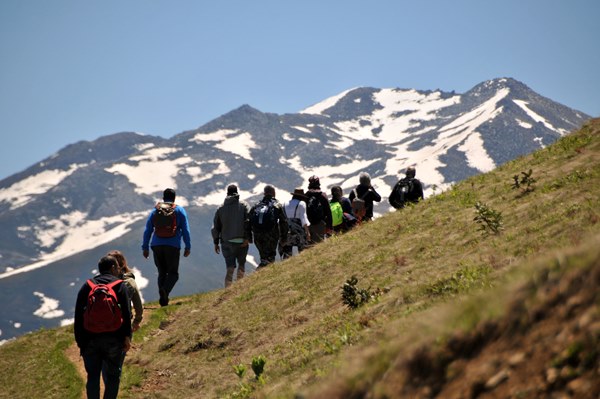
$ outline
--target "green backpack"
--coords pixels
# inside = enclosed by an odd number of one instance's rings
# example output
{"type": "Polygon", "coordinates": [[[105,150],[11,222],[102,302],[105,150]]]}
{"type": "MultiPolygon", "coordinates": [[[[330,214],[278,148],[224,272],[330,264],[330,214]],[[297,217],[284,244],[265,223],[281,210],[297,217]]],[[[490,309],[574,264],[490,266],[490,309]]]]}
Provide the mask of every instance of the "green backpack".
{"type": "Polygon", "coordinates": [[[343,222],[343,210],[341,204],[338,202],[332,202],[331,204],[330,202],[330,206],[332,217],[332,223],[333,227],[340,226],[343,222]]]}

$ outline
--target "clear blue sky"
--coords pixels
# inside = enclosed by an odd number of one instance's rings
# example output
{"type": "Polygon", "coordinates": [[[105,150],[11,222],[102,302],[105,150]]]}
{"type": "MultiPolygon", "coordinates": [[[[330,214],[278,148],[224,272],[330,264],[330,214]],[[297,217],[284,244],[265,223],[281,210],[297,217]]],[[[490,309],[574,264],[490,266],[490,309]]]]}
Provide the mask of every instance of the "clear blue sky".
{"type": "Polygon", "coordinates": [[[600,0],[509,0],[505,1],[449,0],[305,0],[301,1],[195,0],[0,0],[0,180],[29,167],[67,145],[122,131],[134,131],[167,137],[197,127],[246,103],[264,112],[292,113],[352,87],[436,89],[464,92],[480,82],[497,77],[514,77],[544,96],[594,116],[600,115],[600,0]]]}

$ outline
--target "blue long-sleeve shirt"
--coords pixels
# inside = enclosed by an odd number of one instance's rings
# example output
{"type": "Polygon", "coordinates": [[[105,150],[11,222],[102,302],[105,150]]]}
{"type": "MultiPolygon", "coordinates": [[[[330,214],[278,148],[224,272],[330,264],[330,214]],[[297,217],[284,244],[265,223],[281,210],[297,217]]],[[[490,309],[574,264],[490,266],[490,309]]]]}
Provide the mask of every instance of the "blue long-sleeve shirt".
{"type": "Polygon", "coordinates": [[[164,245],[181,248],[181,240],[183,239],[185,245],[185,249],[191,250],[191,238],[187,214],[184,208],[178,205],[175,207],[175,212],[177,220],[177,228],[175,236],[167,238],[163,237],[158,237],[154,232],[154,228],[153,219],[156,209],[151,212],[147,220],[143,238],[142,250],[148,250],[152,246],[159,246],[164,245]]]}

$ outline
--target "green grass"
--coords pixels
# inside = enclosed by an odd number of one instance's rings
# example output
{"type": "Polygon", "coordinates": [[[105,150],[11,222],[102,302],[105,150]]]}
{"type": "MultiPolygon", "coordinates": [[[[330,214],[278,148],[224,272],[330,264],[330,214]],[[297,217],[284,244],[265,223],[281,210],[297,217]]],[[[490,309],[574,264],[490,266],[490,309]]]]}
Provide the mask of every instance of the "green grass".
{"type": "MultiPolygon", "coordinates": [[[[293,397],[298,393],[313,392],[365,392],[370,387],[382,385],[399,355],[425,340],[441,346],[452,331],[473,329],[484,320],[500,317],[514,281],[537,279],[532,261],[582,245],[600,234],[600,125],[597,119],[579,131],[532,155],[516,159],[487,174],[474,176],[419,204],[388,215],[253,274],[228,289],[187,297],[180,304],[154,310],[134,339],[135,350],[126,357],[121,396],[134,398],[293,397]],[[354,275],[360,288],[381,292],[376,298],[352,310],[342,302],[342,285],[354,275]],[[479,202],[502,214],[502,229],[495,234],[481,234],[474,207],[479,202]],[[531,169],[536,182],[526,194],[512,188],[514,176],[531,169]],[[259,382],[250,371],[253,359],[260,355],[267,359],[259,382]],[[232,367],[242,365],[248,370],[240,379],[232,367]]],[[[59,343],[49,339],[50,332],[39,332],[0,347],[0,363],[6,369],[14,368],[19,357],[47,358],[44,347],[60,352],[59,343]],[[17,347],[24,353],[13,354],[17,347]]],[[[31,362],[30,374],[47,379],[52,395],[43,397],[71,397],[58,391],[62,380],[76,380],[74,392],[83,387],[74,370],[66,365],[50,377],[42,362],[31,362]]],[[[21,396],[13,374],[1,375],[0,384],[10,397],[41,397],[35,393],[21,396]]],[[[73,338],[65,334],[63,346],[73,338]]],[[[563,266],[556,268],[556,273],[563,273],[563,266]]]]}
{"type": "Polygon", "coordinates": [[[29,334],[7,343],[0,347],[0,398],[80,398],[84,385],[78,374],[75,366],[66,358],[65,351],[73,342],[72,327],[65,327],[57,329],[43,330],[29,334]]]}

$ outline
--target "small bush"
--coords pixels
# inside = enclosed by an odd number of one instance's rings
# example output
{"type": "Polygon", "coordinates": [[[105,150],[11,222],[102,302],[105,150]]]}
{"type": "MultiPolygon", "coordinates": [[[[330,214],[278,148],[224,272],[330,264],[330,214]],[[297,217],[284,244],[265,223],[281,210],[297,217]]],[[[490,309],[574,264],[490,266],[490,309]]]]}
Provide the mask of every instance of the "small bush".
{"type": "Polygon", "coordinates": [[[355,275],[350,278],[344,284],[342,288],[342,300],[345,305],[352,309],[355,309],[363,305],[373,299],[377,298],[381,293],[379,289],[378,289],[373,292],[369,289],[359,289],[357,286],[358,280],[355,275]]]}
{"type": "Polygon", "coordinates": [[[534,191],[535,187],[534,184],[537,180],[532,177],[533,172],[531,168],[528,172],[521,172],[521,175],[513,175],[513,181],[512,189],[521,189],[523,194],[525,194],[534,191]]]}
{"type": "Polygon", "coordinates": [[[264,356],[260,355],[258,356],[253,358],[251,366],[253,371],[255,374],[256,380],[262,381],[262,375],[264,371],[264,367],[266,363],[266,360],[264,356]]]}
{"type": "Polygon", "coordinates": [[[491,208],[487,205],[478,201],[475,205],[476,211],[477,214],[473,220],[477,222],[480,226],[479,230],[480,230],[487,234],[491,233],[498,234],[503,227],[502,217],[502,213],[491,208]]]}

